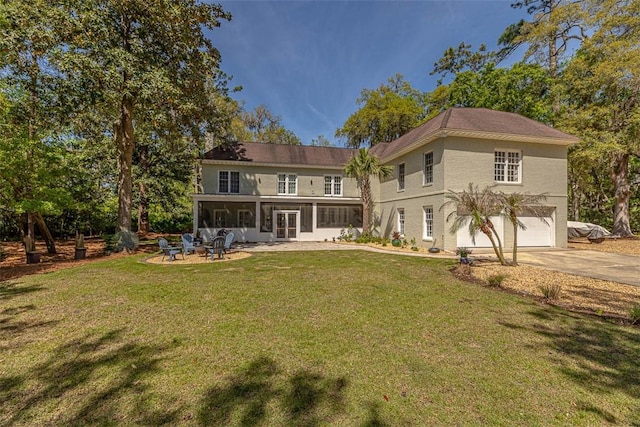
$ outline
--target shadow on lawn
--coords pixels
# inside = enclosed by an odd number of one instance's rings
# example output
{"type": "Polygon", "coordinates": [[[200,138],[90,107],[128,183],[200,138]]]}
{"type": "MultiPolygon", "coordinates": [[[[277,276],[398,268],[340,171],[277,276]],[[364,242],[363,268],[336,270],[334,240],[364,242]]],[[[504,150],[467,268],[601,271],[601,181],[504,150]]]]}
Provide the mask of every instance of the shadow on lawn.
{"type": "Polygon", "coordinates": [[[0,301],[5,301],[24,294],[40,291],[46,289],[45,287],[37,285],[23,286],[19,283],[4,283],[0,282],[0,301]]]}
{"type": "MultiPolygon", "coordinates": [[[[549,356],[565,376],[586,389],[595,390],[603,394],[608,394],[614,389],[622,392],[634,399],[640,399],[640,330],[630,327],[624,328],[615,325],[586,318],[580,315],[553,310],[537,309],[529,312],[529,314],[545,323],[536,322],[526,326],[504,323],[509,328],[526,330],[542,336],[547,340],[547,345],[550,350],[549,356]]],[[[635,418],[631,420],[618,420],[611,414],[594,406],[590,403],[578,403],[582,410],[596,414],[609,423],[632,421],[636,425],[640,425],[640,407],[634,408],[635,418]]]]}
{"type": "Polygon", "coordinates": [[[26,320],[16,320],[18,316],[36,309],[35,305],[29,304],[30,305],[19,306],[5,309],[0,312],[0,350],[6,350],[14,348],[18,348],[23,344],[19,338],[25,335],[28,330],[53,326],[60,322],[56,320],[42,321],[30,319],[26,320]]]}
{"type": "Polygon", "coordinates": [[[101,425],[128,423],[154,425],[177,422],[177,414],[182,408],[150,410],[148,402],[153,396],[144,381],[150,375],[159,371],[159,365],[167,348],[140,344],[122,339],[122,330],[115,330],[102,335],[88,334],[81,338],[72,340],[57,347],[47,360],[34,366],[22,375],[0,375],[0,425],[26,424],[35,414],[45,412],[52,417],[45,421],[52,425],[101,425]]]}
{"type": "Polygon", "coordinates": [[[329,379],[308,371],[301,371],[286,379],[286,386],[278,386],[282,374],[276,363],[271,359],[263,357],[255,360],[238,373],[228,377],[224,386],[210,388],[202,400],[197,419],[201,425],[230,425],[234,420],[240,425],[258,425],[268,421],[267,407],[273,403],[284,409],[287,417],[286,425],[307,426],[314,426],[328,423],[332,417],[344,411],[343,392],[347,385],[346,378],[329,379]]]}

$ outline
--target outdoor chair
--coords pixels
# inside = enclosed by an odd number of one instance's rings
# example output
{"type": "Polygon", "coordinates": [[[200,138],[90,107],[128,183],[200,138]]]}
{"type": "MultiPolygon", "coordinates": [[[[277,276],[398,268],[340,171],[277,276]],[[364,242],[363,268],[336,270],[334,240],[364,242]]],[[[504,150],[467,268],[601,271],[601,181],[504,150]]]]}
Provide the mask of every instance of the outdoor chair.
{"type": "Polygon", "coordinates": [[[196,249],[194,244],[194,240],[192,235],[188,233],[184,233],[181,238],[182,240],[183,254],[186,255],[190,253],[195,253],[196,249]]]}
{"type": "Polygon", "coordinates": [[[233,242],[234,237],[234,233],[232,232],[228,232],[225,238],[224,245],[224,252],[226,253],[231,251],[231,245],[233,242]]]}
{"type": "Polygon", "coordinates": [[[224,259],[224,252],[225,238],[221,236],[217,236],[219,237],[215,237],[208,248],[211,260],[214,261],[214,257],[217,253],[219,259],[224,259]]]}
{"type": "MultiPolygon", "coordinates": [[[[169,246],[167,239],[160,237],[158,241],[159,246],[163,253],[162,262],[167,255],[169,257],[169,261],[175,260],[175,255],[182,253],[182,248],[179,246],[169,246]]],[[[184,253],[183,256],[184,259],[184,253]]]]}

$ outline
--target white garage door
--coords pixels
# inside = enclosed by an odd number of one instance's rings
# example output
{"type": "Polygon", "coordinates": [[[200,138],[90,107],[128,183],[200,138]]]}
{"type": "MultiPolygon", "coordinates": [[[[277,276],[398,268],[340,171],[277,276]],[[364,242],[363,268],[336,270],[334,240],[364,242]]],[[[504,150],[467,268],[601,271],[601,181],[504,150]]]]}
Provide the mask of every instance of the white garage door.
{"type": "MultiPolygon", "coordinates": [[[[480,231],[475,235],[475,245],[468,231],[468,228],[470,219],[468,219],[463,226],[463,227],[458,230],[457,235],[457,247],[479,247],[477,248],[485,247],[492,247],[492,244],[486,235],[480,231]]],[[[503,218],[499,216],[490,217],[496,231],[502,242],[504,242],[503,222],[503,218]]]]}
{"type": "Polygon", "coordinates": [[[535,217],[519,217],[520,221],[526,226],[526,230],[518,229],[518,247],[547,247],[554,246],[554,237],[553,232],[555,229],[554,223],[552,217],[545,217],[546,223],[535,217]]]}

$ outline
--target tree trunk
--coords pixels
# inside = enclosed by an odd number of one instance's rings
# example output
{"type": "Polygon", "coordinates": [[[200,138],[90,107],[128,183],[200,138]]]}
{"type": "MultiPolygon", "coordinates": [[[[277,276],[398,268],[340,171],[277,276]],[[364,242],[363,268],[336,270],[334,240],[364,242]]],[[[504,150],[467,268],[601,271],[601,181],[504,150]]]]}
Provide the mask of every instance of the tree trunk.
{"type": "Polygon", "coordinates": [[[39,212],[35,212],[33,215],[36,223],[39,229],[46,244],[48,253],[51,254],[56,254],[55,241],[42,216],[39,212]]]}
{"type": "Polygon", "coordinates": [[[148,197],[146,193],[146,185],[141,181],[138,185],[139,195],[138,218],[138,233],[142,235],[146,235],[150,230],[149,217],[149,206],[148,197]]]}
{"type": "Polygon", "coordinates": [[[518,234],[518,226],[517,222],[514,218],[512,222],[513,226],[513,241],[512,260],[512,264],[517,266],[518,264],[517,260],[518,240],[517,238],[518,234]]]}
{"type": "Polygon", "coordinates": [[[633,236],[630,226],[629,213],[629,201],[632,193],[630,185],[628,181],[628,176],[629,154],[625,153],[616,155],[610,173],[612,182],[614,183],[615,193],[614,218],[612,234],[624,237],[628,237],[633,236]]]}
{"type": "Polygon", "coordinates": [[[122,99],[120,117],[118,121],[115,125],[115,139],[118,173],[118,210],[117,227],[118,231],[128,232],[131,231],[132,196],[132,162],[134,145],[133,124],[132,116],[133,114],[133,103],[129,96],[125,95],[122,99]]]}
{"type": "MultiPolygon", "coordinates": [[[[150,231],[149,218],[149,199],[146,186],[143,179],[140,179],[138,186],[139,205],[138,206],[138,234],[145,235],[150,231]]],[[[148,152],[148,146],[143,144],[138,146],[140,156],[139,161],[139,165],[142,177],[147,176],[149,167],[148,152]]]]}
{"type": "Polygon", "coordinates": [[[363,204],[363,234],[370,234],[371,216],[371,197],[372,199],[369,178],[367,177],[363,177],[361,185],[361,196],[363,204]]]}

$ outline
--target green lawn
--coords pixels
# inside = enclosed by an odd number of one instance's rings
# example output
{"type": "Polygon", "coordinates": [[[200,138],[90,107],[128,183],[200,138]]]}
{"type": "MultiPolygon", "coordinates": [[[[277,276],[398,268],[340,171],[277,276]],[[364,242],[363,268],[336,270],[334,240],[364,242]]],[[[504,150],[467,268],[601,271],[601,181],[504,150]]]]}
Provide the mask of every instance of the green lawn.
{"type": "Polygon", "coordinates": [[[263,253],[235,262],[177,266],[149,265],[134,256],[101,261],[53,273],[29,276],[11,283],[0,283],[0,425],[159,425],[338,425],[342,426],[457,425],[591,425],[640,423],[640,330],[621,327],[453,279],[447,270],[450,262],[356,251],[333,252],[263,253]]]}

